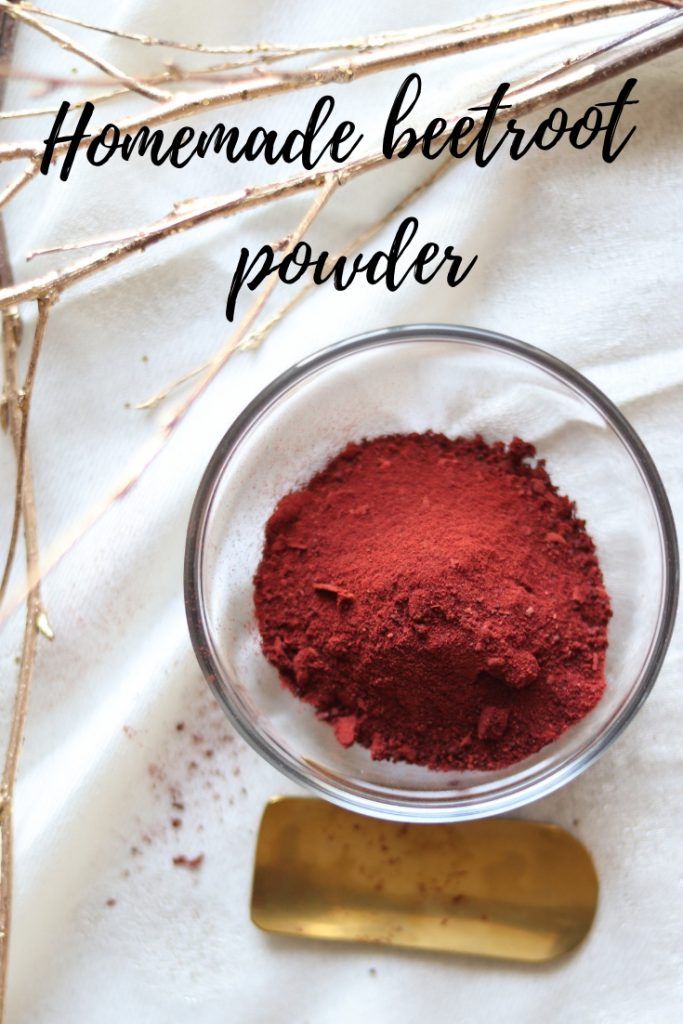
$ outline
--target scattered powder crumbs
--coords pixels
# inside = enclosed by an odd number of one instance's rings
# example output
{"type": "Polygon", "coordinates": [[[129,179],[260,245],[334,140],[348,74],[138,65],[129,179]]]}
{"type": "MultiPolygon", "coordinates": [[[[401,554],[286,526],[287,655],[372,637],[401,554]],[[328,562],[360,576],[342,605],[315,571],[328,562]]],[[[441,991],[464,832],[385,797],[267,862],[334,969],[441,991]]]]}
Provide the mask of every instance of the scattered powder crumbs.
{"type": "Polygon", "coordinates": [[[184,855],[178,855],[173,857],[172,860],[173,865],[177,867],[184,867],[190,870],[196,871],[200,868],[204,861],[204,854],[202,852],[193,858],[189,858],[184,855]]]}
{"type": "MultiPolygon", "coordinates": [[[[129,854],[136,862],[122,872],[121,877],[127,878],[144,870],[146,849],[159,844],[166,848],[172,865],[196,873],[205,860],[205,853],[183,852],[182,844],[202,841],[198,838],[204,831],[204,824],[199,815],[209,814],[212,821],[222,821],[224,812],[246,794],[246,788],[237,784],[235,780],[241,773],[237,763],[246,746],[232,733],[221,709],[207,689],[202,685],[201,690],[195,694],[185,719],[171,720],[165,740],[155,751],[155,760],[147,763],[146,770],[152,797],[158,809],[150,820],[138,820],[129,854]]],[[[124,735],[135,743],[142,743],[141,731],[126,724],[123,728],[124,735]]],[[[115,903],[107,901],[107,907],[115,903]]]]}
{"type": "Polygon", "coordinates": [[[108,898],[106,901],[106,905],[107,907],[111,907],[115,906],[117,902],[116,899],[112,898],[108,898]]]}

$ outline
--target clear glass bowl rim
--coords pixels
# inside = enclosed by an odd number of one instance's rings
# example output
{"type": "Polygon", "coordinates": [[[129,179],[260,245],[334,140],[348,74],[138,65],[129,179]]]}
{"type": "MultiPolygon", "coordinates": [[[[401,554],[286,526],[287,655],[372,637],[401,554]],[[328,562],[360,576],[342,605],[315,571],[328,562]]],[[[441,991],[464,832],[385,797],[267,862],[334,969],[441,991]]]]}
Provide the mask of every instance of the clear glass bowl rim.
{"type": "Polygon", "coordinates": [[[239,414],[220,441],[205,470],[194,501],[188,525],[184,566],[184,591],[186,614],[192,645],[205,678],[230,721],[243,738],[272,766],[306,789],[345,808],[376,817],[407,822],[452,821],[472,819],[511,811],[549,794],[575,778],[599,758],[629,724],[650,693],[663,663],[674,626],[679,590],[679,560],[675,524],[665,488],[653,460],[634,428],[605,394],[574,368],[546,351],[506,335],[467,326],[427,323],[386,327],[356,335],[325,347],[297,362],[267,385],[239,414]],[[425,805],[417,797],[400,801],[379,799],[351,793],[308,771],[303,764],[285,760],[229,697],[232,681],[223,679],[221,668],[213,654],[211,632],[205,614],[201,570],[204,535],[213,496],[219,478],[243,438],[278,398],[310,375],[346,357],[362,351],[397,344],[423,341],[464,342],[516,356],[550,373],[594,406],[611,426],[631,456],[644,481],[655,509],[663,558],[664,581],[657,628],[636,691],[603,732],[571,760],[508,793],[488,795],[479,803],[425,805]]]}

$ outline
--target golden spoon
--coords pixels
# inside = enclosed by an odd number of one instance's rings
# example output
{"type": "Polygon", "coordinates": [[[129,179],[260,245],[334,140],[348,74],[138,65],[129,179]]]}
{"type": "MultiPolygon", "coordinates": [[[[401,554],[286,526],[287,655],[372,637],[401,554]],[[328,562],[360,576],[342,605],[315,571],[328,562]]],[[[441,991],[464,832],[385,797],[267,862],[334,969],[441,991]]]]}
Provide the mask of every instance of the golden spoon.
{"type": "Polygon", "coordinates": [[[574,948],[587,935],[597,907],[598,881],[590,855],[580,842],[558,826],[501,818],[457,824],[407,825],[369,819],[315,799],[286,797],[273,799],[265,809],[258,838],[251,904],[252,922],[267,931],[324,939],[376,943],[533,962],[550,960],[574,948]]]}

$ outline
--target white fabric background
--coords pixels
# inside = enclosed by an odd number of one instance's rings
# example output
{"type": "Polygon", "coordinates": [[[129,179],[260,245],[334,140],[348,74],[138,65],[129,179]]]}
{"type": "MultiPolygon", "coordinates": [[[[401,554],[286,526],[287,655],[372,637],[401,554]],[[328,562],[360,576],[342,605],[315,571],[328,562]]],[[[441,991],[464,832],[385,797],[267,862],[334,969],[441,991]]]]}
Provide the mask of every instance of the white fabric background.
{"type": "MultiPolygon", "coordinates": [[[[587,943],[562,963],[530,968],[363,947],[316,944],[265,936],[248,923],[248,899],[255,831],[267,797],[295,790],[232,734],[200,677],[186,634],[181,583],[184,535],[191,502],[206,461],[231,419],[262,386],[298,357],[361,329],[421,320],[468,323],[519,336],[573,363],[618,403],[638,429],[656,461],[679,519],[683,500],[680,449],[683,373],[680,228],[683,215],[683,78],[679,52],[638,71],[636,135],[615,165],[565,148],[514,163],[501,157],[484,171],[460,161],[416,206],[423,237],[481,257],[465,286],[406,285],[393,295],[359,285],[341,295],[320,287],[277,329],[262,350],[234,358],[135,490],[115,506],[46,579],[43,593],[57,640],[41,642],[16,802],[16,891],[12,940],[9,1020],[14,1024],[122,1021],[264,1024],[274,1020],[334,1024],[364,1016],[378,1024],[410,1024],[421,1019],[479,1021],[670,1022],[679,1019],[681,1000],[681,701],[682,642],[678,631],[654,693],[631,727],[599,763],[566,789],[526,809],[526,816],[557,822],[583,838],[595,857],[602,885],[599,914],[587,943]],[[172,866],[173,855],[203,853],[206,861],[196,874],[172,866]]],[[[222,308],[238,248],[280,238],[299,220],[310,198],[304,197],[167,241],[67,293],[51,318],[32,411],[31,436],[42,543],[47,549],[109,492],[155,427],[157,416],[127,409],[211,354],[228,336],[222,308]]],[[[6,219],[18,278],[48,267],[50,260],[24,265],[28,249],[136,225],[163,215],[179,197],[217,193],[272,174],[272,169],[206,160],[181,171],[118,163],[95,171],[79,163],[66,186],[53,176],[33,182],[11,208],[6,219]]],[[[497,5],[466,2],[289,3],[131,2],[99,10],[82,0],[54,0],[55,8],[137,31],[209,41],[314,40],[466,17],[497,5]]],[[[488,91],[524,60],[544,66],[563,48],[614,35],[623,22],[614,22],[425,65],[423,111],[442,112],[488,91]]],[[[311,238],[334,249],[428,170],[419,160],[363,179],[331,204],[311,238]]],[[[371,145],[403,72],[336,89],[339,115],[355,117],[371,145]]],[[[316,94],[307,91],[233,112],[239,125],[301,123],[316,94]]],[[[63,71],[82,64],[23,28],[15,51],[18,68],[63,71]]],[[[3,723],[7,721],[23,617],[19,612],[2,629],[3,723]]],[[[139,72],[156,68],[161,55],[94,36],[99,52],[139,72]]],[[[12,460],[2,447],[0,534],[6,536],[11,514],[12,460]]],[[[30,85],[12,84],[7,105],[23,105],[30,85]]],[[[5,139],[33,132],[26,121],[2,128],[5,139]]],[[[592,93],[595,100],[615,98],[619,85],[607,84],[592,93]]],[[[578,112],[590,99],[586,94],[569,105],[578,112]]]]}

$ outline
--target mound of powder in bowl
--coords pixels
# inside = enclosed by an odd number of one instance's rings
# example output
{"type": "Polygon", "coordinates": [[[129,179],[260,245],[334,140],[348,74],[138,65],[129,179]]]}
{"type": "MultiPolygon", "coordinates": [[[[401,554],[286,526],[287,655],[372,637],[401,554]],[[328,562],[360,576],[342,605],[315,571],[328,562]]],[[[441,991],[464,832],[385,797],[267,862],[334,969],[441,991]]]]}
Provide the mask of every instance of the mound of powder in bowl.
{"type": "Polygon", "coordinates": [[[267,523],[263,556],[255,577],[255,607],[264,653],[293,694],[312,705],[345,747],[357,743],[369,749],[373,758],[409,762],[435,769],[497,770],[527,757],[558,737],[596,705],[605,689],[604,666],[610,605],[592,541],[570,500],[558,493],[533,446],[522,441],[486,443],[481,436],[454,439],[432,432],[381,437],[348,446],[303,488],[283,497],[267,523]]]}

